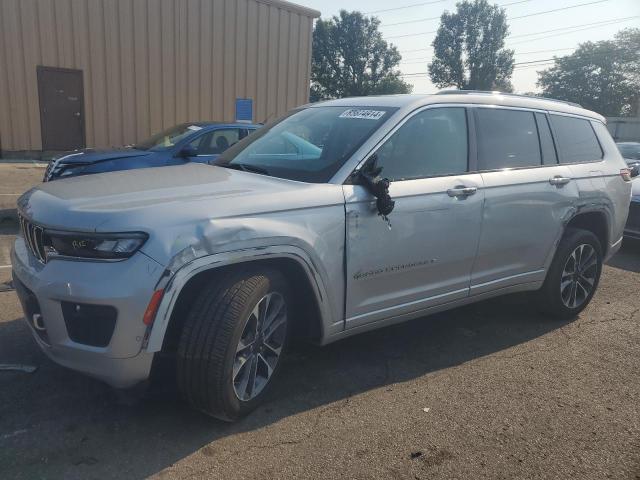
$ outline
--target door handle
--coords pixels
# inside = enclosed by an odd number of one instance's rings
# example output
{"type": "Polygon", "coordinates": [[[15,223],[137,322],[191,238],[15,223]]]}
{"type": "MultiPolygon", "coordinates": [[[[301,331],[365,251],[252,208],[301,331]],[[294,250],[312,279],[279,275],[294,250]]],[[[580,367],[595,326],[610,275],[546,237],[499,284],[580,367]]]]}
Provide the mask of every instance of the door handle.
{"type": "Polygon", "coordinates": [[[466,197],[475,194],[477,191],[477,187],[472,187],[458,186],[447,190],[447,194],[451,197],[466,197]]]}
{"type": "Polygon", "coordinates": [[[555,176],[551,178],[550,177],[549,182],[551,185],[560,186],[564,185],[570,182],[571,178],[559,176],[555,176]]]}

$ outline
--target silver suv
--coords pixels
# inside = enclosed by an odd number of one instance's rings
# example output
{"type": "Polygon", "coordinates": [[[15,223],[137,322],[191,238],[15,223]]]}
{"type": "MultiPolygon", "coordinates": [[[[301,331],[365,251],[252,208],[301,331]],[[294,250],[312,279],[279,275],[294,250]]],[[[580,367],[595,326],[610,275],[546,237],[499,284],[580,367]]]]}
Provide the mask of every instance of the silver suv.
{"type": "Polygon", "coordinates": [[[365,331],[512,292],[533,291],[538,305],[556,317],[574,317],[588,304],[597,287],[603,262],[620,248],[631,192],[630,173],[599,115],[567,103],[510,95],[459,91],[453,94],[349,98],[301,107],[230,148],[214,165],[197,164],[101,174],[47,183],[25,193],[18,202],[22,231],[11,253],[15,285],[37,343],[54,362],[99,378],[116,387],[129,387],[148,378],[160,358],[174,359],[178,388],[196,409],[232,421],[259,405],[278,370],[293,332],[323,345],[365,331]]]}

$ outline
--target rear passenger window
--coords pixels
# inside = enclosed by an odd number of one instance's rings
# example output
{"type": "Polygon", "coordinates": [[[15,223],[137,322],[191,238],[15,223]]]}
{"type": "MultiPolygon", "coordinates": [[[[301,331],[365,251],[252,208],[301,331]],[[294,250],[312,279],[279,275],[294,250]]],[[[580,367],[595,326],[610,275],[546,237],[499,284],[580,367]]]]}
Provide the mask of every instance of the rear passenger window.
{"type": "Polygon", "coordinates": [[[557,164],[557,158],[552,136],[546,115],[541,113],[535,113],[536,122],[540,139],[540,144],[542,155],[542,160],[544,165],[552,165],[557,164]]]}
{"type": "Polygon", "coordinates": [[[488,108],[477,108],[478,160],[479,170],[490,170],[534,166],[541,166],[541,155],[540,146],[534,113],[524,111],[488,108]]]}
{"type": "Polygon", "coordinates": [[[561,163],[575,163],[596,161],[603,158],[603,153],[591,124],[588,120],[572,117],[557,115],[550,115],[551,121],[555,136],[561,163]]]}
{"type": "Polygon", "coordinates": [[[430,108],[414,115],[393,134],[377,151],[377,165],[382,168],[382,176],[394,181],[464,173],[468,168],[468,149],[466,112],[464,108],[456,107],[430,108]]]}

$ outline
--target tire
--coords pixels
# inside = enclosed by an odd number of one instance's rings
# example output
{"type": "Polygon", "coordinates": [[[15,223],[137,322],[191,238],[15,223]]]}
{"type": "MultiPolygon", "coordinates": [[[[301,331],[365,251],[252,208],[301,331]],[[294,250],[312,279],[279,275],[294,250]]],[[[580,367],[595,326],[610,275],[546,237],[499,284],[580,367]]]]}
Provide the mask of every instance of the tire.
{"type": "Polygon", "coordinates": [[[286,310],[290,303],[290,289],[280,272],[268,269],[236,271],[227,277],[218,277],[205,286],[194,302],[185,322],[178,345],[177,358],[177,378],[179,390],[192,407],[214,417],[227,421],[233,421],[249,413],[261,404],[278,373],[289,337],[290,323],[286,310]],[[277,330],[259,333],[258,326],[275,325],[277,320],[277,330]],[[266,310],[274,319],[270,324],[267,315],[260,321],[260,313],[266,310]],[[281,311],[284,311],[284,327],[282,323],[281,311]],[[249,386],[253,371],[253,383],[249,386]]]}
{"type": "Polygon", "coordinates": [[[580,229],[568,228],[559,244],[542,287],[537,297],[541,310],[558,319],[570,319],[575,317],[588,305],[597,289],[602,269],[602,247],[597,237],[590,231],[580,229]],[[578,268],[576,273],[568,274],[572,269],[581,259],[584,264],[578,268]],[[595,255],[593,263],[590,256],[591,252],[595,255]],[[585,265],[590,265],[588,269],[583,269],[585,265]]]}

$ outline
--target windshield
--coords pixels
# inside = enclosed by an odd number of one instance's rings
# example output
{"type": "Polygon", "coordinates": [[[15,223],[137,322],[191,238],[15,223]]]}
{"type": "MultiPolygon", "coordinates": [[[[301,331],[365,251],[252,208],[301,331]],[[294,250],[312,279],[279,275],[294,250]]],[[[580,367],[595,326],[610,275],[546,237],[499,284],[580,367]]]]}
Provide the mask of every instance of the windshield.
{"type": "Polygon", "coordinates": [[[175,146],[179,142],[188,136],[203,128],[192,124],[181,124],[154,135],[146,140],[134,145],[133,148],[141,150],[160,150],[175,146]]]}
{"type": "Polygon", "coordinates": [[[631,143],[627,144],[617,144],[619,150],[622,156],[626,159],[636,160],[640,160],[640,143],[631,143]]]}
{"type": "Polygon", "coordinates": [[[355,107],[317,106],[295,111],[271,126],[264,127],[254,134],[226,151],[221,157],[212,163],[216,165],[246,170],[283,178],[313,183],[325,183],[331,178],[355,150],[360,147],[365,140],[387,120],[396,109],[385,107],[355,107]]]}

